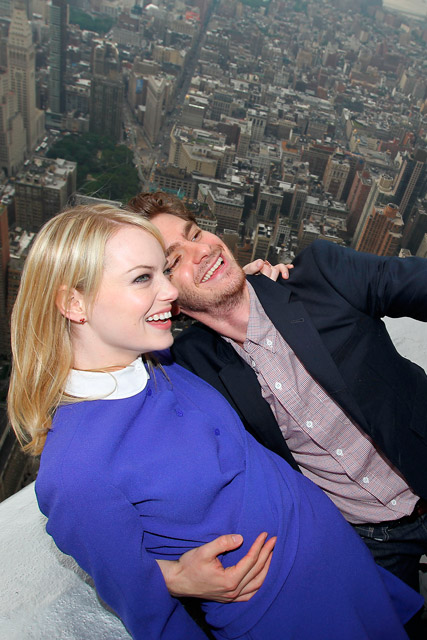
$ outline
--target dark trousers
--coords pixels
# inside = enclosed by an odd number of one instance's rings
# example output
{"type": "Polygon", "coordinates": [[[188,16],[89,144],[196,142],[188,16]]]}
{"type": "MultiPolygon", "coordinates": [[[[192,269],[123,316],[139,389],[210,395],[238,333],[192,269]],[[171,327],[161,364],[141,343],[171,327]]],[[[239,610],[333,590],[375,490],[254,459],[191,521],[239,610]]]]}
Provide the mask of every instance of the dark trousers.
{"type": "MultiPolygon", "coordinates": [[[[421,556],[427,553],[427,513],[418,517],[412,522],[393,525],[381,523],[375,524],[353,525],[353,527],[369,548],[378,564],[400,578],[414,589],[419,591],[419,564],[421,556]]],[[[427,636],[427,621],[422,611],[405,626],[408,635],[411,640],[425,640],[427,636]]]]}
{"type": "Polygon", "coordinates": [[[353,525],[355,530],[364,541],[373,554],[376,562],[397,576],[413,588],[419,591],[419,562],[422,555],[427,553],[427,513],[416,518],[413,522],[399,524],[395,526],[382,523],[374,524],[353,525]]]}

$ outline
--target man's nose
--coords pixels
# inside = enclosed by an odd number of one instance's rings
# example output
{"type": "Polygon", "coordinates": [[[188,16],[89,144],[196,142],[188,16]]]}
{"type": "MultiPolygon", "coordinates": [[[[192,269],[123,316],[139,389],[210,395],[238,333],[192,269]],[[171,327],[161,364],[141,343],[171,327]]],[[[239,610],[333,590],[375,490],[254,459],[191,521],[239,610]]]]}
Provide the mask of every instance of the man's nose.
{"type": "Polygon", "coordinates": [[[197,242],[189,243],[191,250],[192,255],[195,262],[199,262],[209,256],[212,252],[212,248],[209,244],[205,243],[197,242]]]}

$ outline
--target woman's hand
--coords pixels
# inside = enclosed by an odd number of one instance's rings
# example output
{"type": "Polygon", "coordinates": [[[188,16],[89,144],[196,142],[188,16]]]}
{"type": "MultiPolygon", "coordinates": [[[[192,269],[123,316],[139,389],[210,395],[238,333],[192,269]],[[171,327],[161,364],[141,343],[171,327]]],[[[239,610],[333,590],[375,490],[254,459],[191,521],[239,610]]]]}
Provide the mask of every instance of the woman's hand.
{"type": "Polygon", "coordinates": [[[266,540],[268,534],[264,532],[258,536],[246,555],[236,565],[227,568],[223,567],[217,556],[226,552],[236,549],[241,546],[243,539],[241,535],[222,535],[211,542],[189,551],[182,555],[178,561],[157,560],[170,594],[177,597],[194,597],[224,603],[243,601],[247,601],[259,590],[267,574],[276,540],[276,536],[266,540]]]}
{"type": "Polygon", "coordinates": [[[273,266],[266,260],[258,259],[248,264],[243,267],[244,272],[248,275],[252,275],[263,274],[276,282],[280,274],[285,279],[289,279],[289,271],[294,268],[294,264],[286,264],[280,263],[273,266]]]}

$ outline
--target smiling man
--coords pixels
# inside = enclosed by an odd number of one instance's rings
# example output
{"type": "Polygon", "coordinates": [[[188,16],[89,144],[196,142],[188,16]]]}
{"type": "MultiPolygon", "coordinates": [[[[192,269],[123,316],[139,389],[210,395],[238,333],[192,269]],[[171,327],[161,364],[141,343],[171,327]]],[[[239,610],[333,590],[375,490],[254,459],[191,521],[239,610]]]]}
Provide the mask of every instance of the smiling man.
{"type": "Polygon", "coordinates": [[[164,235],[172,281],[179,292],[179,310],[198,321],[176,341],[173,352],[177,361],[216,387],[236,409],[249,432],[320,486],[367,543],[377,561],[417,589],[419,557],[427,551],[427,474],[424,467],[427,456],[427,378],[422,369],[398,355],[381,320],[382,316],[407,316],[427,321],[427,259],[384,258],[360,253],[325,242],[316,242],[298,256],[291,277],[274,282],[261,276],[246,278],[221,239],[198,228],[196,221],[179,200],[160,192],[136,196],[128,205],[149,217],[164,235]]]}

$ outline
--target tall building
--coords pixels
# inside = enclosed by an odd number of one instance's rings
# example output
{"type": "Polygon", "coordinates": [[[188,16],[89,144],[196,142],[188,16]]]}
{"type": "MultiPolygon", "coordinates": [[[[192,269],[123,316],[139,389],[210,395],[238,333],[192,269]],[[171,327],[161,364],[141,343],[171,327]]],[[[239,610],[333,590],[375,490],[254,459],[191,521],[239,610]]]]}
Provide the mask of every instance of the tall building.
{"type": "Polygon", "coordinates": [[[7,72],[0,69],[0,167],[8,177],[15,175],[24,162],[26,150],[26,132],[22,115],[18,110],[17,96],[14,92],[10,91],[10,78],[7,72]]]}
{"type": "Polygon", "coordinates": [[[357,172],[348,196],[347,205],[349,209],[349,213],[347,221],[347,229],[349,234],[352,236],[355,231],[361,215],[368,196],[373,184],[370,174],[368,170],[363,170],[357,172]]]}
{"type": "Polygon", "coordinates": [[[67,42],[68,5],[66,0],[50,0],[49,9],[49,108],[54,114],[64,113],[66,108],[65,91],[66,58],[67,42]]]}
{"type": "Polygon", "coordinates": [[[398,209],[397,205],[393,204],[389,204],[382,208],[374,206],[366,220],[355,248],[356,250],[371,253],[382,256],[393,256],[397,255],[400,248],[404,223],[398,209]]]}
{"type": "Polygon", "coordinates": [[[144,128],[149,139],[152,143],[156,142],[160,130],[164,108],[164,103],[166,95],[166,78],[160,75],[155,76],[149,76],[147,86],[146,108],[144,122],[144,128]]]}
{"type": "Polygon", "coordinates": [[[244,202],[243,194],[236,193],[231,190],[219,187],[213,187],[206,190],[206,202],[211,212],[215,215],[217,222],[217,232],[221,233],[226,229],[232,231],[238,231],[240,222],[242,217],[244,202]]]}
{"type": "Polygon", "coordinates": [[[329,157],[325,170],[323,178],[323,183],[325,191],[331,194],[334,199],[339,200],[341,199],[347,180],[350,170],[350,165],[343,154],[335,154],[329,157]]]}
{"type": "Polygon", "coordinates": [[[403,159],[402,164],[397,181],[395,195],[395,202],[399,207],[404,223],[408,220],[411,211],[416,199],[425,195],[427,184],[427,173],[426,169],[427,161],[427,150],[418,148],[414,153],[406,155],[403,159]]]}
{"type": "Polygon", "coordinates": [[[12,0],[0,0],[0,17],[10,17],[12,12],[12,0]]]}
{"type": "Polygon", "coordinates": [[[7,311],[7,279],[9,256],[9,232],[8,225],[7,208],[0,204],[0,354],[6,355],[10,352],[9,335],[9,325],[7,311]]]}
{"type": "Polygon", "coordinates": [[[33,44],[31,25],[27,18],[25,7],[21,0],[16,0],[13,9],[7,45],[8,61],[8,66],[10,77],[10,89],[16,93],[19,111],[22,115],[26,132],[27,152],[31,153],[44,132],[44,113],[36,108],[35,65],[35,48],[33,44]]]}
{"type": "Polygon", "coordinates": [[[116,141],[120,140],[122,133],[122,118],[124,94],[124,87],[120,69],[120,62],[117,47],[110,43],[98,41],[94,48],[92,58],[92,67],[93,73],[90,96],[90,131],[95,134],[110,136],[116,141]]]}
{"type": "Polygon", "coordinates": [[[422,203],[420,202],[414,206],[408,219],[405,225],[402,242],[402,247],[408,249],[412,255],[416,255],[423,240],[427,232],[427,200],[422,203]]]}
{"type": "Polygon", "coordinates": [[[29,231],[38,231],[43,224],[66,206],[70,197],[76,191],[76,175],[77,163],[62,159],[36,158],[31,165],[27,166],[17,177],[15,183],[15,194],[16,222],[18,226],[29,231]]]}

